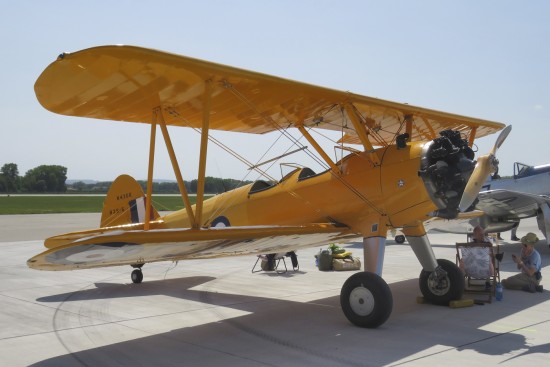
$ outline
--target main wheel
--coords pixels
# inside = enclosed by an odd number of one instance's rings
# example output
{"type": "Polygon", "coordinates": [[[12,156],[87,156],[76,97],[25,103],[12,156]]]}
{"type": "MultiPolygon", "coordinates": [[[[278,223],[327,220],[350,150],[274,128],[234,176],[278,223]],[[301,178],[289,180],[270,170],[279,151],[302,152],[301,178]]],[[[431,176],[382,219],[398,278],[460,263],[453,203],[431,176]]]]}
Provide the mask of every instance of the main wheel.
{"type": "Polygon", "coordinates": [[[437,262],[440,267],[446,272],[446,275],[439,280],[435,275],[431,276],[433,272],[422,270],[420,274],[419,281],[420,289],[425,299],[432,303],[440,305],[448,305],[450,301],[461,299],[464,291],[464,276],[461,270],[451,261],[444,259],[438,259],[437,262]]]}
{"type": "Polygon", "coordinates": [[[374,273],[368,272],[358,272],[348,278],[342,287],[340,297],[340,301],[342,309],[345,315],[350,322],[357,326],[369,328],[376,328],[385,322],[389,317],[392,311],[393,304],[393,300],[390,288],[382,278],[374,273]]]}
{"type": "Polygon", "coordinates": [[[132,282],[137,284],[142,282],[143,278],[143,274],[141,270],[142,269],[134,269],[131,274],[131,278],[132,282]]]}
{"type": "Polygon", "coordinates": [[[396,235],[394,239],[396,243],[401,244],[405,242],[406,238],[404,235],[396,235]]]}

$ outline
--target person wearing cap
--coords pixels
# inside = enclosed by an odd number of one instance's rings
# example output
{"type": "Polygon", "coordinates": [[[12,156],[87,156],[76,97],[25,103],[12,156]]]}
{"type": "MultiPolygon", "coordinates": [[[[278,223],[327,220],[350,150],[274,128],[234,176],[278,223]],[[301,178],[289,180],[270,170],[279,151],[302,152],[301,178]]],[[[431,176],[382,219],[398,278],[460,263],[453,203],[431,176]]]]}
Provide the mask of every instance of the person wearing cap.
{"type": "Polygon", "coordinates": [[[512,254],[512,260],[516,263],[520,273],[503,280],[502,284],[505,288],[510,289],[522,290],[533,293],[536,291],[542,292],[543,288],[540,282],[542,278],[541,273],[541,257],[538,251],[534,247],[535,243],[540,239],[533,233],[529,232],[525,236],[521,238],[522,247],[520,257],[512,254]]]}

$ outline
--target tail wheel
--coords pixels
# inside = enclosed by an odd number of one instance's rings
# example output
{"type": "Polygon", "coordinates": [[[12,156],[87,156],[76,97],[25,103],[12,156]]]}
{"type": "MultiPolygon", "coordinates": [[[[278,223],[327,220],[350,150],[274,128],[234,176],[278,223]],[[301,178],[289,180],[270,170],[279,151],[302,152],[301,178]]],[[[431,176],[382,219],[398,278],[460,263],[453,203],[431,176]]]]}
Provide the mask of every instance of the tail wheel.
{"type": "Polygon", "coordinates": [[[432,303],[440,305],[447,305],[451,301],[461,299],[464,291],[464,277],[459,267],[449,260],[442,259],[438,259],[437,262],[439,266],[444,272],[442,276],[437,276],[436,271],[433,272],[422,270],[420,274],[419,281],[420,290],[425,299],[432,303]]]}
{"type": "Polygon", "coordinates": [[[391,313],[393,305],[393,300],[390,288],[382,278],[374,273],[366,272],[358,272],[348,278],[341,289],[340,300],[342,309],[347,319],[352,323],[357,326],[369,328],[376,328],[385,322],[389,317],[391,313]]]}
{"type": "Polygon", "coordinates": [[[401,244],[405,242],[406,238],[404,235],[399,235],[395,236],[395,241],[396,243],[401,244]]]}
{"type": "Polygon", "coordinates": [[[142,282],[143,278],[143,274],[141,270],[142,269],[134,269],[131,274],[131,278],[132,282],[138,284],[142,282]]]}

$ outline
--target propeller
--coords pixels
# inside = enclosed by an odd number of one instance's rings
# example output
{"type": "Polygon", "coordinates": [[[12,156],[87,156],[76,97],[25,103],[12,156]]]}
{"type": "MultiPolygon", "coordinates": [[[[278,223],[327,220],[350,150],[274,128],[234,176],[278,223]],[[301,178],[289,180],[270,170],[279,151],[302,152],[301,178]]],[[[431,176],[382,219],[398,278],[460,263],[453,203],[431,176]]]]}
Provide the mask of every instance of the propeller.
{"type": "Polygon", "coordinates": [[[470,207],[477,197],[480,191],[482,186],[491,172],[496,170],[498,163],[498,161],[495,156],[498,149],[503,143],[509,134],[513,126],[509,125],[504,129],[502,130],[490,152],[486,155],[482,156],[478,159],[475,167],[467,183],[458,207],[461,212],[463,212],[470,207]]]}

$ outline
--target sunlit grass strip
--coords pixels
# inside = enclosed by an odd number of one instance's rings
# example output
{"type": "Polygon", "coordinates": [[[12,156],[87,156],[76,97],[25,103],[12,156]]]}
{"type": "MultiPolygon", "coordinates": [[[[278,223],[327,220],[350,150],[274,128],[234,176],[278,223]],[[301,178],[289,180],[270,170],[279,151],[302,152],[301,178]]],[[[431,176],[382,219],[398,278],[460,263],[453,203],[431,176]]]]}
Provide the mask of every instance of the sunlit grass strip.
{"type": "MultiPolygon", "coordinates": [[[[104,196],[80,196],[76,195],[64,196],[60,195],[42,196],[30,196],[23,195],[19,196],[0,196],[0,214],[38,214],[61,213],[96,213],[102,211],[104,196]]],[[[153,204],[158,211],[175,211],[183,208],[184,206],[181,196],[164,196],[153,196],[153,204]]],[[[191,203],[195,204],[195,197],[190,197],[191,203]]]]}

